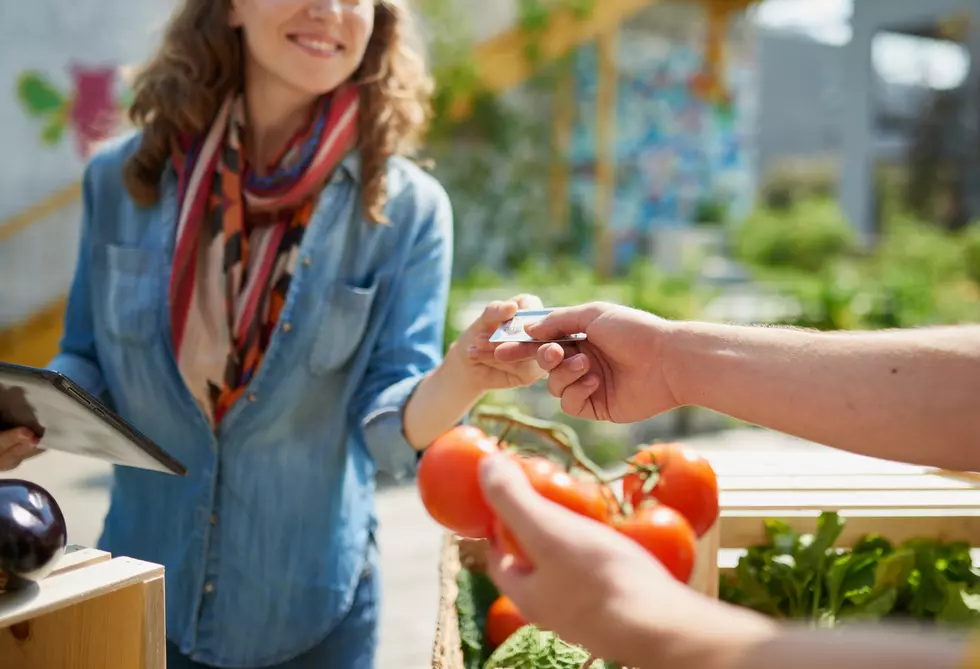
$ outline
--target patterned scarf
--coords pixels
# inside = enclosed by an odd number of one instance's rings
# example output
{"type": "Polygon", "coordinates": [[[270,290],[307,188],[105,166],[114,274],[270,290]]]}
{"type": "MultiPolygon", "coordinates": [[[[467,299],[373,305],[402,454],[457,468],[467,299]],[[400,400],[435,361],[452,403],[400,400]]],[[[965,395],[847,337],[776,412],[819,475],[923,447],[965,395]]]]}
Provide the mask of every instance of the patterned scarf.
{"type": "Polygon", "coordinates": [[[173,162],[179,178],[179,214],[170,293],[173,343],[178,365],[185,383],[213,426],[218,425],[255,375],[277,324],[297,261],[302,237],[316,203],[316,195],[357,141],[358,89],[347,85],[324,97],[316,106],[307,126],[297,134],[270,168],[269,176],[260,177],[249,170],[243,149],[245,110],[242,95],[232,96],[223,105],[209,132],[174,151],[173,162]]]}

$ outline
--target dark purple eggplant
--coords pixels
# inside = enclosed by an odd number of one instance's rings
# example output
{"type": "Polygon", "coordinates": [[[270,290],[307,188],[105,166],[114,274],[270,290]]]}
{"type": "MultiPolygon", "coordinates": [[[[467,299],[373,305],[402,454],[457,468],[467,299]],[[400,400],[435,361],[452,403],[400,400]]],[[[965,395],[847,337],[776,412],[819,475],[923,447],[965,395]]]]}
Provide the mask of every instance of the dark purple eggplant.
{"type": "Polygon", "coordinates": [[[67,529],[63,514],[55,499],[47,490],[32,482],[14,479],[0,479],[0,591],[21,589],[39,581],[50,574],[64,553],[67,541],[67,529]]]}

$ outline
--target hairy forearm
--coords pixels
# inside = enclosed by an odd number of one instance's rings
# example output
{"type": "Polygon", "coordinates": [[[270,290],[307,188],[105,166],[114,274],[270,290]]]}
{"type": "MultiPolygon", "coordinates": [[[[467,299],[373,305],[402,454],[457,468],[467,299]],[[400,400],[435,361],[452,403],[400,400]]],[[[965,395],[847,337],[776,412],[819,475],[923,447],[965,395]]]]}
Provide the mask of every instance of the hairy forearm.
{"type": "MultiPolygon", "coordinates": [[[[908,630],[814,630],[794,627],[783,630],[772,638],[748,648],[744,652],[727,656],[732,662],[719,665],[713,669],[784,669],[789,666],[798,669],[864,669],[868,667],[887,667],[891,669],[966,669],[967,650],[963,640],[937,635],[928,635],[908,630]]],[[[701,669],[709,669],[709,665],[702,665],[701,669]]]]}
{"type": "Polygon", "coordinates": [[[404,411],[404,433],[409,443],[417,450],[423,450],[442,434],[453,427],[476,404],[483,392],[476,386],[452,352],[437,369],[423,379],[409,400],[404,411]]]}
{"type": "MultiPolygon", "coordinates": [[[[960,635],[918,630],[902,625],[886,628],[865,626],[831,629],[817,629],[798,624],[782,624],[753,612],[712,601],[710,606],[691,605],[698,610],[698,624],[682,626],[675,630],[657,629],[635,633],[630,660],[641,669],[658,669],[665,666],[674,669],[795,669],[864,669],[868,667],[887,667],[891,669],[973,669],[970,640],[960,635]]],[[[680,617],[687,618],[686,611],[680,610],[680,617]]]]}
{"type": "Polygon", "coordinates": [[[672,326],[664,356],[665,375],[679,403],[705,407],[745,421],[860,454],[896,460],[966,470],[980,469],[980,325],[861,333],[818,333],[791,329],[679,323],[672,326]]]}

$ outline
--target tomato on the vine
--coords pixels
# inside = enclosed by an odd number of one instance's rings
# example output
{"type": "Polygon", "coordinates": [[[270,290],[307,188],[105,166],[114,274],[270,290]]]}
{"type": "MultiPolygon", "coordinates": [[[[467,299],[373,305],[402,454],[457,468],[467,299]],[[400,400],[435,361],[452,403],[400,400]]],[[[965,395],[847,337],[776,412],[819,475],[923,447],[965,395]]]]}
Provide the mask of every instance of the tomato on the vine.
{"type": "Polygon", "coordinates": [[[615,521],[614,526],[619,532],[637,542],[661,563],[672,576],[682,583],[687,583],[694,570],[697,538],[689,523],[678,511],[666,506],[642,507],[631,515],[615,521]]]}
{"type": "Polygon", "coordinates": [[[503,644],[508,638],[528,623],[512,600],[505,596],[500,596],[491,606],[488,610],[485,627],[485,634],[492,648],[496,648],[503,644]]]}
{"type": "Polygon", "coordinates": [[[645,448],[630,460],[635,469],[623,479],[623,498],[636,508],[649,501],[656,501],[679,511],[688,521],[698,537],[702,536],[712,527],[719,515],[719,498],[717,477],[709,462],[692,449],[678,444],[656,444],[645,448]]]}
{"type": "Polygon", "coordinates": [[[577,478],[544,458],[527,458],[520,461],[531,485],[537,492],[546,498],[576,513],[604,523],[610,515],[609,503],[601,485],[593,480],[577,478]]]}
{"type": "MultiPolygon", "coordinates": [[[[607,489],[596,481],[578,478],[560,468],[550,460],[538,457],[517,458],[533,489],[539,494],[573,512],[600,522],[607,522],[610,516],[610,507],[611,499],[607,489]]],[[[530,561],[508,528],[499,520],[494,523],[493,538],[499,550],[505,554],[512,555],[522,568],[528,569],[532,567],[530,561]]]]}
{"type": "Polygon", "coordinates": [[[483,494],[479,478],[479,465],[485,457],[498,451],[496,444],[479,428],[464,425],[453,428],[434,441],[423,454],[417,473],[419,493],[425,509],[434,520],[447,529],[463,537],[477,539],[490,537],[495,517],[483,494]]]}

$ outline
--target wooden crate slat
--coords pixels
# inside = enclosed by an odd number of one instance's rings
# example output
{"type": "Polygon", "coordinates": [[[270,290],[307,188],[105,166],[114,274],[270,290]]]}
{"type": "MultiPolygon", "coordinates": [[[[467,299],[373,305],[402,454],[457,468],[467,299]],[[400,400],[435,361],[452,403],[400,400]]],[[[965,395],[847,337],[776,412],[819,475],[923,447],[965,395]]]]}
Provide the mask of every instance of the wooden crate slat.
{"type": "Polygon", "coordinates": [[[69,570],[65,573],[50,576],[42,581],[39,588],[0,594],[0,628],[7,627],[86,600],[138,583],[162,577],[164,572],[162,566],[123,557],[89,565],[84,569],[69,570]]]}
{"type": "Polygon", "coordinates": [[[59,561],[49,577],[60,574],[92,564],[107,561],[111,559],[111,554],[107,552],[81,546],[71,545],[66,548],[65,554],[59,561]]]}
{"type": "Polygon", "coordinates": [[[782,490],[750,491],[735,491],[721,490],[720,495],[720,507],[727,510],[751,510],[766,511],[774,509],[790,509],[837,510],[867,508],[890,509],[929,508],[962,509],[967,508],[980,508],[980,489],[954,490],[797,490],[782,490]]]}
{"type": "Polygon", "coordinates": [[[978,484],[970,480],[947,477],[916,474],[858,474],[854,475],[842,474],[821,475],[803,474],[795,474],[786,476],[776,476],[754,475],[719,476],[719,485],[723,490],[731,492],[745,491],[795,490],[820,491],[859,490],[890,490],[894,491],[915,490],[972,490],[978,488],[978,484]]]}
{"type": "MultiPolygon", "coordinates": [[[[850,545],[867,534],[879,534],[898,544],[911,538],[930,537],[947,541],[965,541],[980,547],[980,509],[961,510],[953,509],[909,509],[900,511],[876,509],[867,509],[863,513],[851,510],[841,514],[845,520],[844,530],[838,544],[842,546],[850,545]]],[[[720,521],[721,531],[720,544],[722,548],[745,548],[766,542],[764,519],[777,519],[783,521],[798,532],[814,532],[816,525],[817,512],[789,512],[785,510],[773,509],[766,513],[747,513],[741,515],[726,511],[720,521]]]]}
{"type": "Polygon", "coordinates": [[[879,474],[925,475],[935,472],[934,468],[880,460],[860,456],[820,455],[809,454],[803,455],[791,453],[783,454],[765,453],[733,458],[731,453],[722,458],[711,454],[707,458],[719,476],[751,475],[779,476],[796,474],[823,475],[856,475],[879,474]]]}

